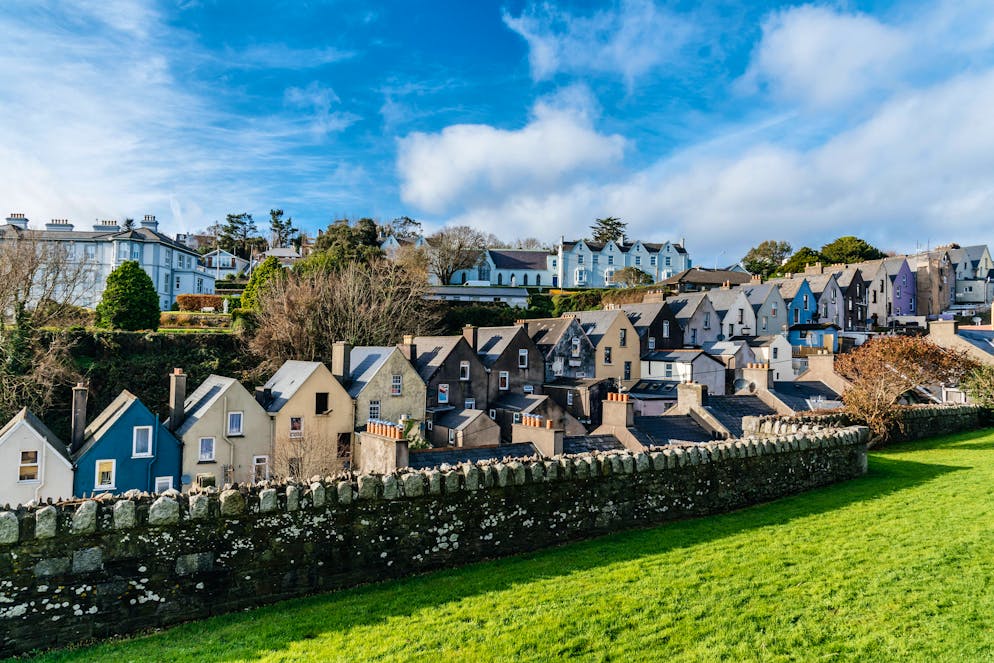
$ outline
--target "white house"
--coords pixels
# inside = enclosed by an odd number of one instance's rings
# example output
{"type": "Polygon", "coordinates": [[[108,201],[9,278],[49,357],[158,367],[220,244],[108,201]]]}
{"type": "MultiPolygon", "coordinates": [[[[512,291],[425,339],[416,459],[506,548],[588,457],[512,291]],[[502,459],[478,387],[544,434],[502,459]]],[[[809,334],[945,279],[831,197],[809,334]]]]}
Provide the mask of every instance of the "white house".
{"type": "Polygon", "coordinates": [[[613,274],[626,267],[635,267],[647,273],[655,282],[663,280],[690,267],[691,263],[689,255],[683,245],[666,242],[661,244],[637,241],[629,243],[607,242],[601,243],[584,240],[568,242],[561,238],[555,255],[550,257],[550,268],[554,275],[553,285],[557,287],[575,288],[592,287],[610,287],[616,285],[613,274]]]}
{"type": "Polygon", "coordinates": [[[707,386],[709,395],[725,395],[725,365],[700,349],[685,348],[662,351],[648,354],[643,357],[641,363],[641,375],[643,379],[683,382],[694,382],[707,386]]]}
{"type": "Polygon", "coordinates": [[[556,255],[544,250],[494,249],[490,249],[484,252],[480,264],[474,268],[456,271],[451,280],[452,284],[464,284],[472,282],[478,285],[551,287],[554,283],[554,272],[550,266],[556,255]]]}
{"type": "Polygon", "coordinates": [[[66,445],[60,440],[25,407],[0,429],[0,504],[18,505],[47,499],[72,498],[74,470],[66,445]]]}
{"type": "Polygon", "coordinates": [[[102,297],[108,275],[124,261],[135,260],[151,278],[157,292],[161,309],[166,310],[170,308],[179,294],[214,294],[214,273],[202,266],[197,252],[159,232],[155,215],[146,215],[134,229],[125,230],[115,221],[98,221],[91,231],[77,231],[67,219],[56,219],[46,224],[44,230],[30,228],[28,219],[22,214],[14,213],[6,219],[6,225],[0,226],[0,243],[23,238],[33,241],[57,243],[64,248],[71,261],[92,266],[87,284],[78,305],[93,309],[102,297]]]}
{"type": "Polygon", "coordinates": [[[212,272],[216,280],[220,280],[231,276],[236,276],[247,273],[251,264],[250,261],[222,249],[217,249],[207,253],[202,256],[203,264],[207,271],[212,272]]]}

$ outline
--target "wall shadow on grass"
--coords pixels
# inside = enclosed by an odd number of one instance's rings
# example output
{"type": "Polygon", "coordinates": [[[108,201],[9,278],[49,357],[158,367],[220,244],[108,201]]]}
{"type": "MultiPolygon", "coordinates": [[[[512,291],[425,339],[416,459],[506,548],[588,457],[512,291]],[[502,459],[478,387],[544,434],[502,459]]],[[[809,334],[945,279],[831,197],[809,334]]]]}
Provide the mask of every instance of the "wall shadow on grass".
{"type": "Polygon", "coordinates": [[[425,610],[435,610],[469,597],[502,591],[515,585],[582,572],[717,540],[748,531],[783,524],[919,486],[946,474],[968,468],[917,462],[874,454],[867,476],[726,514],[662,524],[645,529],[622,532],[539,551],[326,594],[292,600],[248,611],[179,626],[167,631],[125,642],[52,653],[46,660],[140,660],[145,656],[163,661],[207,657],[225,661],[252,659],[268,654],[283,652],[295,644],[324,635],[377,624],[393,618],[405,618],[425,610]]]}

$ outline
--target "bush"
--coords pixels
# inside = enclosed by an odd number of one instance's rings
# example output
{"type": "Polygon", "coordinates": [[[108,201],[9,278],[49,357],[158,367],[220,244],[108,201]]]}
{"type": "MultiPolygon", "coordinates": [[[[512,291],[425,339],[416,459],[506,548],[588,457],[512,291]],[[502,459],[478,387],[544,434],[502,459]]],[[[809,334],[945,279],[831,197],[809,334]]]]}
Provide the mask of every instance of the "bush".
{"type": "Polygon", "coordinates": [[[160,327],[164,328],[219,329],[227,328],[231,325],[232,319],[229,315],[209,314],[203,314],[196,312],[163,312],[160,316],[160,327]]]}
{"type": "Polygon", "coordinates": [[[100,327],[132,331],[143,330],[154,330],[158,327],[160,314],[158,298],[153,282],[137,261],[126,261],[110,273],[102,298],[96,309],[96,325],[100,327]]]}
{"type": "Polygon", "coordinates": [[[252,273],[251,277],[242,294],[241,302],[243,307],[254,310],[258,308],[260,294],[273,279],[285,276],[285,270],[275,257],[269,256],[252,273]]]}
{"type": "Polygon", "coordinates": [[[218,311],[222,310],[224,297],[220,295],[210,294],[180,294],[176,298],[180,311],[201,311],[205,308],[212,308],[218,311]]]}

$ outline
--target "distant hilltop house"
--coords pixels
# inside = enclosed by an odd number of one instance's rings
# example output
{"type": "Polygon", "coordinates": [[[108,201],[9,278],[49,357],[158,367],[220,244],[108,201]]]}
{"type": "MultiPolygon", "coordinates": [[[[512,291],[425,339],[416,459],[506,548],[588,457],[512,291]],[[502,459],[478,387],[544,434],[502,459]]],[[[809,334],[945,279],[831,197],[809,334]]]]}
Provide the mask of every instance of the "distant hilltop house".
{"type": "Polygon", "coordinates": [[[216,280],[220,280],[228,277],[243,275],[249,271],[250,261],[240,257],[232,253],[222,249],[216,249],[203,255],[202,258],[204,266],[207,270],[213,271],[216,280]]]}
{"type": "Polygon", "coordinates": [[[587,240],[566,241],[563,236],[555,250],[487,249],[476,267],[457,271],[452,278],[452,283],[483,286],[516,286],[570,288],[616,287],[615,273],[626,267],[634,267],[646,273],[656,283],[690,267],[691,261],[683,243],[615,242],[595,242],[587,240]]]}
{"type": "Polygon", "coordinates": [[[78,305],[93,309],[101,299],[108,275],[124,261],[135,260],[151,278],[158,295],[160,307],[167,311],[175,302],[178,294],[213,294],[215,285],[214,272],[204,267],[196,250],[159,232],[155,215],[147,215],[130,230],[126,230],[116,221],[97,221],[91,231],[76,230],[70,220],[54,219],[45,225],[44,230],[31,228],[25,214],[13,213],[0,228],[0,242],[14,241],[19,237],[35,241],[59,244],[64,247],[70,260],[92,265],[87,284],[78,305]]]}

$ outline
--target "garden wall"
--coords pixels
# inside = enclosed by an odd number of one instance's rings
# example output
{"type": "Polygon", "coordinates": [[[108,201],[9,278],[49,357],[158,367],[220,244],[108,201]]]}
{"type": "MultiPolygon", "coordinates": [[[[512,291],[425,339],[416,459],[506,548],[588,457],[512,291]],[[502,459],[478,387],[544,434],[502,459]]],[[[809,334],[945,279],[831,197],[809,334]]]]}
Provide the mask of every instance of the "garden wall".
{"type": "Polygon", "coordinates": [[[689,448],[658,448],[644,453],[616,452],[460,466],[451,469],[362,476],[352,480],[325,479],[308,485],[263,486],[184,496],[174,492],[158,497],[137,494],[0,511],[0,656],[155,628],[297,596],[531,550],[617,530],[727,511],[859,476],[866,471],[867,428],[853,427],[805,434],[709,443],[689,448]]]}

